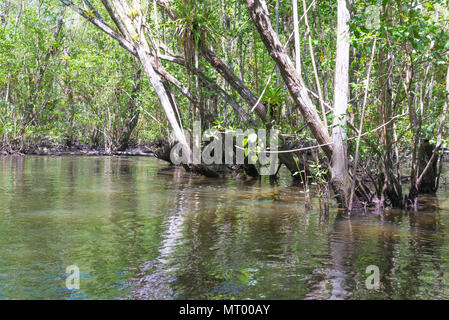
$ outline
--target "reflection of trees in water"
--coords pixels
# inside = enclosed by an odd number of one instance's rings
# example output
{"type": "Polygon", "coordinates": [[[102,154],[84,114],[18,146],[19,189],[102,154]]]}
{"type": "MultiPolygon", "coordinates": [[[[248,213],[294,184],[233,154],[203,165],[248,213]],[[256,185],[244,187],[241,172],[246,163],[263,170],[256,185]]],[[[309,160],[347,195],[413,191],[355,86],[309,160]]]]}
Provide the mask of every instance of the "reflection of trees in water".
{"type": "Polygon", "coordinates": [[[398,215],[387,215],[384,213],[380,215],[380,225],[377,237],[377,249],[379,253],[378,264],[373,264],[379,267],[380,275],[380,286],[379,290],[381,290],[382,294],[385,299],[389,299],[393,298],[395,289],[394,288],[394,276],[397,268],[397,264],[396,262],[400,253],[400,238],[393,226],[401,222],[403,214],[401,211],[398,215]]]}
{"type": "Polygon", "coordinates": [[[326,215],[318,215],[314,212],[306,213],[306,207],[289,205],[282,193],[279,199],[274,201],[258,199],[263,190],[259,182],[252,185],[226,180],[210,180],[206,178],[187,175],[176,170],[159,173],[165,179],[168,196],[166,206],[170,208],[164,218],[162,237],[158,255],[149,268],[152,272],[147,279],[147,290],[157,291],[158,285],[166,296],[181,298],[249,298],[260,298],[262,293],[267,298],[312,298],[339,299],[373,297],[396,298],[418,297],[420,286],[429,286],[428,280],[422,280],[418,277],[431,269],[438,273],[433,283],[435,297],[442,284],[442,271],[437,262],[441,259],[441,243],[432,237],[438,228],[438,214],[429,209],[423,210],[416,215],[403,212],[394,214],[386,213],[377,219],[371,215],[347,218],[339,216],[329,221],[326,215]],[[380,291],[370,291],[365,288],[365,281],[369,274],[365,273],[367,265],[375,265],[380,267],[381,285],[380,291]],[[410,223],[410,235],[403,229],[403,221],[410,223]],[[313,232],[312,239],[315,243],[307,243],[306,233],[313,232]],[[429,254],[433,257],[430,267],[428,261],[429,254]],[[327,233],[328,239],[318,239],[327,233]]]}
{"type": "Polygon", "coordinates": [[[158,251],[158,255],[156,259],[144,263],[141,268],[140,278],[134,280],[132,285],[137,286],[133,293],[133,298],[146,299],[168,299],[173,298],[174,294],[171,288],[174,279],[173,276],[178,269],[177,256],[176,252],[182,238],[185,220],[185,215],[188,214],[188,206],[186,207],[186,199],[188,200],[190,195],[185,195],[191,190],[190,186],[192,177],[188,175],[182,175],[179,170],[173,170],[161,169],[154,177],[166,179],[167,186],[167,190],[170,190],[170,195],[166,200],[164,207],[168,209],[161,224],[167,227],[161,234],[162,239],[158,251]]]}
{"type": "Polygon", "coordinates": [[[329,272],[329,276],[332,281],[332,290],[330,299],[344,299],[349,297],[354,286],[356,271],[355,273],[353,268],[355,257],[355,241],[352,226],[352,220],[337,216],[333,229],[330,235],[330,244],[331,268],[329,272]]]}
{"type": "Polygon", "coordinates": [[[298,213],[296,208],[285,214],[276,211],[275,204],[267,202],[271,214],[262,214],[257,207],[257,197],[247,199],[238,197],[242,191],[249,196],[260,191],[261,186],[256,183],[251,184],[247,182],[233,186],[235,182],[226,180],[219,181],[185,174],[179,175],[174,170],[171,180],[167,179],[167,188],[170,192],[170,199],[166,206],[171,208],[164,219],[166,229],[163,233],[158,257],[151,264],[152,273],[146,276],[146,289],[154,292],[146,297],[151,299],[157,286],[156,279],[165,279],[180,298],[223,296],[237,296],[242,288],[241,277],[251,266],[257,268],[264,267],[264,263],[271,263],[280,269],[284,268],[293,269],[297,261],[294,248],[296,234],[298,230],[298,213]]]}
{"type": "MultiPolygon", "coordinates": [[[[317,279],[309,281],[309,286],[310,290],[305,298],[308,299],[346,299],[350,297],[355,288],[359,276],[354,269],[356,257],[356,244],[358,240],[358,234],[353,232],[353,220],[337,215],[330,227],[328,239],[328,254],[323,259],[326,264],[325,268],[317,268],[314,272],[315,276],[310,279],[317,279]]],[[[326,224],[330,222],[328,219],[324,219],[319,216],[319,222],[326,224]]]]}
{"type": "Polygon", "coordinates": [[[384,227],[378,234],[379,262],[381,281],[381,294],[386,299],[399,299],[422,298],[439,295],[443,272],[440,265],[442,244],[437,240],[436,233],[439,219],[438,204],[436,198],[429,198],[419,212],[392,210],[380,217],[384,227]],[[398,226],[405,224],[409,224],[408,232],[401,231],[398,226]],[[435,272],[435,279],[430,279],[424,275],[429,272],[435,272]],[[433,287],[433,292],[422,292],[423,287],[428,288],[433,287]]]}
{"type": "MultiPolygon", "coordinates": [[[[147,196],[147,192],[138,192],[139,187],[149,191],[148,181],[138,181],[139,173],[139,166],[134,159],[115,157],[105,157],[100,159],[101,162],[93,169],[102,168],[102,173],[103,199],[99,200],[103,201],[105,211],[108,212],[108,220],[111,224],[112,243],[121,244],[113,251],[114,264],[110,266],[115,268],[114,273],[119,273],[123,272],[126,265],[128,272],[132,272],[139,267],[139,262],[135,260],[142,255],[146,256],[152,253],[148,252],[148,235],[144,234],[155,224],[160,222],[157,218],[152,215],[144,205],[147,196]]],[[[108,264],[108,260],[112,257],[104,253],[98,252],[101,257],[97,258],[93,262],[93,266],[96,270],[104,268],[104,264],[108,264]]],[[[160,204],[156,202],[153,208],[157,208],[160,204]]],[[[104,283],[111,282],[105,279],[104,283]]]]}
{"type": "Polygon", "coordinates": [[[336,218],[329,236],[329,267],[325,272],[326,276],[321,281],[311,282],[311,291],[307,297],[314,298],[326,298],[326,293],[330,292],[328,298],[335,299],[377,297],[381,296],[386,299],[436,297],[441,296],[443,271],[441,265],[441,251],[444,246],[443,241],[436,237],[436,232],[439,228],[439,219],[438,204],[434,198],[426,202],[419,212],[409,212],[393,210],[382,215],[376,221],[372,216],[344,218],[336,218]],[[364,272],[369,265],[377,265],[380,269],[380,291],[371,291],[365,288],[365,280],[369,275],[364,272]],[[403,223],[409,223],[409,230],[403,230],[403,223]],[[433,288],[425,293],[422,288],[433,288]],[[430,273],[432,278],[424,276],[430,273]]]}
{"type": "Polygon", "coordinates": [[[420,290],[423,285],[429,286],[428,282],[432,282],[433,292],[426,292],[426,296],[430,295],[436,297],[440,296],[442,283],[443,271],[441,268],[441,251],[442,243],[439,243],[444,232],[439,232],[437,237],[436,232],[439,228],[439,214],[437,197],[425,199],[424,205],[419,212],[410,211],[409,216],[409,220],[411,236],[409,241],[410,255],[411,260],[409,265],[406,267],[411,276],[407,277],[403,296],[422,298],[424,293],[420,290]],[[433,280],[426,275],[431,269],[433,274],[433,280]]]}
{"type": "Polygon", "coordinates": [[[0,273],[11,273],[11,280],[14,284],[14,294],[18,297],[37,297],[58,298],[64,295],[64,279],[66,266],[76,264],[80,267],[81,273],[87,277],[81,280],[82,292],[91,297],[105,297],[109,294],[120,294],[116,291],[126,274],[121,274],[125,267],[134,268],[138,257],[151,255],[149,248],[159,240],[159,232],[150,233],[160,221],[157,211],[167,204],[159,201],[159,194],[155,197],[146,191],[160,188],[160,184],[141,178],[155,166],[144,166],[139,168],[135,160],[105,157],[98,158],[64,157],[11,157],[2,159],[0,175],[9,183],[1,186],[7,190],[1,194],[0,209],[12,213],[0,223],[2,245],[15,247],[14,254],[6,256],[9,251],[5,250],[2,258],[7,260],[7,267],[13,267],[12,272],[2,269],[0,273]],[[32,292],[19,292],[24,288],[33,288],[32,292]],[[155,202],[149,207],[144,207],[150,199],[155,202]]]}

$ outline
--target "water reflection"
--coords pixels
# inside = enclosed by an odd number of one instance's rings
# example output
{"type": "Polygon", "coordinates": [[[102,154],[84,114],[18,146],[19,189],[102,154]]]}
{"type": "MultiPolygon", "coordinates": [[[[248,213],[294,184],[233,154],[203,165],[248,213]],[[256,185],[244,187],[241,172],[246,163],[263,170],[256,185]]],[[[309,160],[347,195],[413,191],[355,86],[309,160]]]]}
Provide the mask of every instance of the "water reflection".
{"type": "Polygon", "coordinates": [[[377,216],[369,214],[349,218],[342,216],[333,208],[326,209],[312,193],[309,204],[302,187],[292,185],[286,173],[274,184],[267,179],[240,182],[232,179],[212,179],[187,174],[181,169],[170,167],[155,159],[141,158],[93,157],[5,157],[0,159],[0,298],[93,299],[135,298],[142,299],[374,299],[392,299],[449,298],[447,225],[449,221],[447,201],[448,191],[443,189],[437,198],[423,197],[420,212],[391,210],[377,216]],[[65,289],[65,267],[72,264],[79,265],[82,275],[80,291],[72,292],[65,289]],[[369,264],[380,268],[380,290],[368,290],[365,285],[369,264]]]}

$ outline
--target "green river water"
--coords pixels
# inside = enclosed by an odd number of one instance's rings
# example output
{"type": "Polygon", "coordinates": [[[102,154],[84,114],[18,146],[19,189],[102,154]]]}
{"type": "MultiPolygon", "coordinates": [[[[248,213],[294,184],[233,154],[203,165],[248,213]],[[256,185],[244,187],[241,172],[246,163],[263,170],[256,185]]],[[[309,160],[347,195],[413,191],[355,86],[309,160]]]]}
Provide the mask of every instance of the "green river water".
{"type": "Polygon", "coordinates": [[[321,209],[318,197],[312,197],[311,209],[305,205],[303,188],[292,184],[286,173],[274,187],[266,180],[245,182],[232,179],[212,179],[186,174],[182,168],[174,168],[154,158],[134,157],[26,157],[0,157],[0,299],[355,299],[449,299],[449,188],[442,186],[437,197],[422,198],[424,204],[418,213],[392,210],[380,215],[369,215],[349,218],[339,217],[333,208],[327,216],[321,209]],[[80,271],[80,288],[69,290],[66,286],[66,267],[76,265],[80,271]],[[378,266],[380,273],[380,289],[367,289],[365,282],[369,274],[365,269],[371,265],[378,266]]]}

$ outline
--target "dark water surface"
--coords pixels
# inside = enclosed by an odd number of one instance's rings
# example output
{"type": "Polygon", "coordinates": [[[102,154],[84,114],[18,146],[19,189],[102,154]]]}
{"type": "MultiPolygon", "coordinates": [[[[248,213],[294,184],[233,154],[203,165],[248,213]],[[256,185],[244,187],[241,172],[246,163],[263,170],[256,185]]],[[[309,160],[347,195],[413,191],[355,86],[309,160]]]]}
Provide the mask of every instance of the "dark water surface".
{"type": "Polygon", "coordinates": [[[348,219],[339,217],[332,208],[328,216],[321,212],[318,199],[312,199],[312,208],[307,209],[301,187],[291,186],[288,177],[281,178],[278,186],[271,186],[267,180],[242,182],[231,179],[221,180],[189,175],[153,158],[81,157],[30,157],[0,157],[0,299],[106,299],[129,298],[186,299],[397,299],[449,298],[449,190],[442,187],[437,198],[427,198],[421,212],[390,211],[381,216],[367,216],[348,219]],[[67,290],[66,285],[66,266],[77,265],[81,272],[79,290],[67,290]],[[368,265],[378,266],[380,271],[380,290],[370,290],[365,287],[368,265]]]}

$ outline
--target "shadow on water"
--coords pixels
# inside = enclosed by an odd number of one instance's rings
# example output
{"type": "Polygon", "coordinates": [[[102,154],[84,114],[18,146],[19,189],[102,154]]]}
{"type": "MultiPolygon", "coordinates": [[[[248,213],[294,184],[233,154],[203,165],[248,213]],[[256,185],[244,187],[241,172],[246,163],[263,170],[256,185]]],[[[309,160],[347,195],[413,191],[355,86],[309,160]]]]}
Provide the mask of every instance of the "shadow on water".
{"type": "Polygon", "coordinates": [[[106,157],[10,157],[0,159],[0,298],[111,299],[119,298],[156,299],[397,299],[449,298],[449,250],[447,234],[449,219],[449,192],[443,188],[437,197],[422,197],[420,212],[389,210],[380,215],[367,214],[349,217],[342,216],[331,206],[328,212],[324,212],[317,196],[312,194],[309,205],[300,186],[293,185],[285,171],[275,184],[266,179],[240,182],[232,179],[213,179],[186,174],[182,169],[171,167],[155,159],[106,157]],[[65,288],[65,267],[76,264],[81,273],[80,289],[72,293],[65,288]],[[368,266],[378,266],[380,273],[379,289],[368,289],[366,283],[368,266]]]}

